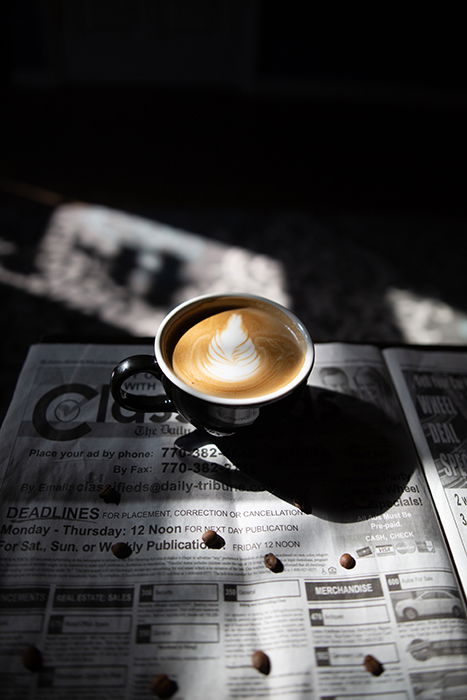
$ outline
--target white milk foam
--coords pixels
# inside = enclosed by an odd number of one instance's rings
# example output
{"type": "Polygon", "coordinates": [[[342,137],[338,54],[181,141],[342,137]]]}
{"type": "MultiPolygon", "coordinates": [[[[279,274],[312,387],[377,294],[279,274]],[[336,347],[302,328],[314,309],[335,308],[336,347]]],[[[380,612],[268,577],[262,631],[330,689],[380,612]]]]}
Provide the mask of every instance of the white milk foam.
{"type": "Polygon", "coordinates": [[[201,368],[207,375],[225,382],[231,382],[248,379],[254,375],[259,368],[261,361],[254,343],[243,324],[241,313],[233,313],[229,318],[225,328],[216,332],[215,336],[210,340],[206,359],[198,358],[201,368]]]}

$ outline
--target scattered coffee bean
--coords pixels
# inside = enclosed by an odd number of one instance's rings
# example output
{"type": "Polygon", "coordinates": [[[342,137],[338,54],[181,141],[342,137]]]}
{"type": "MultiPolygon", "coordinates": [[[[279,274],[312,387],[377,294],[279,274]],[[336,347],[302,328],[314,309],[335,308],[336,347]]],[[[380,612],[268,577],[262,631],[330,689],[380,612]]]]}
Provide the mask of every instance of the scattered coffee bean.
{"type": "Polygon", "coordinates": [[[290,503],[296,508],[307,514],[312,514],[312,503],[309,494],[305,493],[301,493],[300,495],[296,496],[292,496],[290,503]]]}
{"type": "Polygon", "coordinates": [[[123,542],[118,542],[111,545],[111,550],[115,557],[122,559],[128,558],[132,553],[132,549],[127,543],[123,542]]]}
{"type": "Polygon", "coordinates": [[[104,485],[99,492],[99,497],[106,503],[110,503],[118,505],[121,498],[121,494],[109,484],[104,485]]]}
{"type": "Polygon", "coordinates": [[[342,567],[347,569],[351,569],[355,567],[356,563],[356,561],[352,555],[348,553],[343,553],[339,559],[339,562],[342,567]]]}
{"type": "Polygon", "coordinates": [[[266,653],[260,650],[257,650],[252,653],[251,660],[252,666],[256,669],[262,674],[267,675],[270,673],[271,667],[270,659],[266,653]]]}
{"type": "Polygon", "coordinates": [[[274,573],[279,573],[283,571],[284,567],[281,561],[272,553],[269,553],[264,556],[264,565],[274,573]]]}
{"type": "Polygon", "coordinates": [[[151,691],[159,698],[169,698],[173,696],[178,689],[177,683],[173,680],[169,678],[166,674],[157,674],[153,679],[150,686],[151,691]]]}
{"type": "Polygon", "coordinates": [[[225,546],[225,540],[218,533],[213,530],[208,530],[203,533],[202,537],[202,541],[205,543],[208,548],[213,549],[219,549],[225,546]]]}
{"type": "Polygon", "coordinates": [[[373,675],[377,676],[381,675],[384,671],[384,666],[374,656],[370,655],[366,655],[363,664],[366,670],[373,675]]]}
{"type": "Polygon", "coordinates": [[[33,672],[37,672],[42,668],[43,664],[42,654],[38,648],[31,645],[26,647],[23,651],[22,656],[22,660],[24,667],[33,672]]]}

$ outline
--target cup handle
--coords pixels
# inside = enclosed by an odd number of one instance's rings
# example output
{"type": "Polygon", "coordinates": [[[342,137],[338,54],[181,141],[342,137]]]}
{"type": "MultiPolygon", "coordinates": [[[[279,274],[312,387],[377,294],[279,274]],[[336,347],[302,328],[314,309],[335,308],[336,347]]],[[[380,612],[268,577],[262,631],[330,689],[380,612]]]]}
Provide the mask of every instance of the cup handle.
{"type": "Polygon", "coordinates": [[[120,362],[114,369],[111,376],[111,392],[114,399],[119,405],[128,410],[140,412],[175,412],[176,409],[171,399],[164,395],[150,396],[133,394],[123,389],[123,383],[130,377],[135,374],[142,372],[149,373],[159,380],[162,378],[162,373],[154,357],[147,355],[136,355],[127,358],[120,362]]]}

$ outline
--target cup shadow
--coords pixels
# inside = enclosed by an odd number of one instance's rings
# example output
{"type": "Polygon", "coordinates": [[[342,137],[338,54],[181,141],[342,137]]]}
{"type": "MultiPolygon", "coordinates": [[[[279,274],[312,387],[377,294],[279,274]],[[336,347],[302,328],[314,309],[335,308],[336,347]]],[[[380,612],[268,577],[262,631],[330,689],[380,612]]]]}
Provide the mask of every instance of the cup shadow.
{"type": "Polygon", "coordinates": [[[399,421],[392,420],[376,406],[357,398],[325,389],[306,387],[298,397],[268,407],[253,426],[231,437],[214,437],[198,430],[177,439],[176,445],[190,453],[207,444],[214,444],[237,469],[220,468],[210,477],[234,488],[249,491],[266,490],[308,513],[330,521],[349,523],[379,515],[394,505],[401,496],[418,464],[418,460],[402,416],[399,421]]]}

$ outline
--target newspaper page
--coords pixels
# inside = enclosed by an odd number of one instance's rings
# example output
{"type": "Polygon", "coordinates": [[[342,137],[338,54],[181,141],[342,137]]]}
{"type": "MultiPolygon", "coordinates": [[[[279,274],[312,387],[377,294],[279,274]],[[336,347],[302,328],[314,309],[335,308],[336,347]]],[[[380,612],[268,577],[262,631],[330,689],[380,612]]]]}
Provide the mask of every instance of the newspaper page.
{"type": "MultiPolygon", "coordinates": [[[[467,696],[467,626],[464,602],[427,487],[379,351],[369,346],[319,345],[309,386],[296,400],[277,408],[253,429],[229,438],[207,438],[174,413],[133,413],[120,408],[110,397],[109,380],[112,368],[126,356],[152,351],[149,346],[52,344],[32,346],[1,433],[0,576],[0,684],[3,698],[89,699],[170,697],[181,698],[283,698],[404,700],[467,696]],[[203,538],[209,529],[216,533],[208,547],[203,538]]],[[[163,390],[151,375],[137,375],[127,389],[158,395],[163,390]]]]}
{"type": "Polygon", "coordinates": [[[462,582],[467,582],[467,355],[462,352],[440,352],[405,349],[388,349],[385,353],[395,385],[402,398],[404,408],[425,472],[428,483],[462,582]]]}

